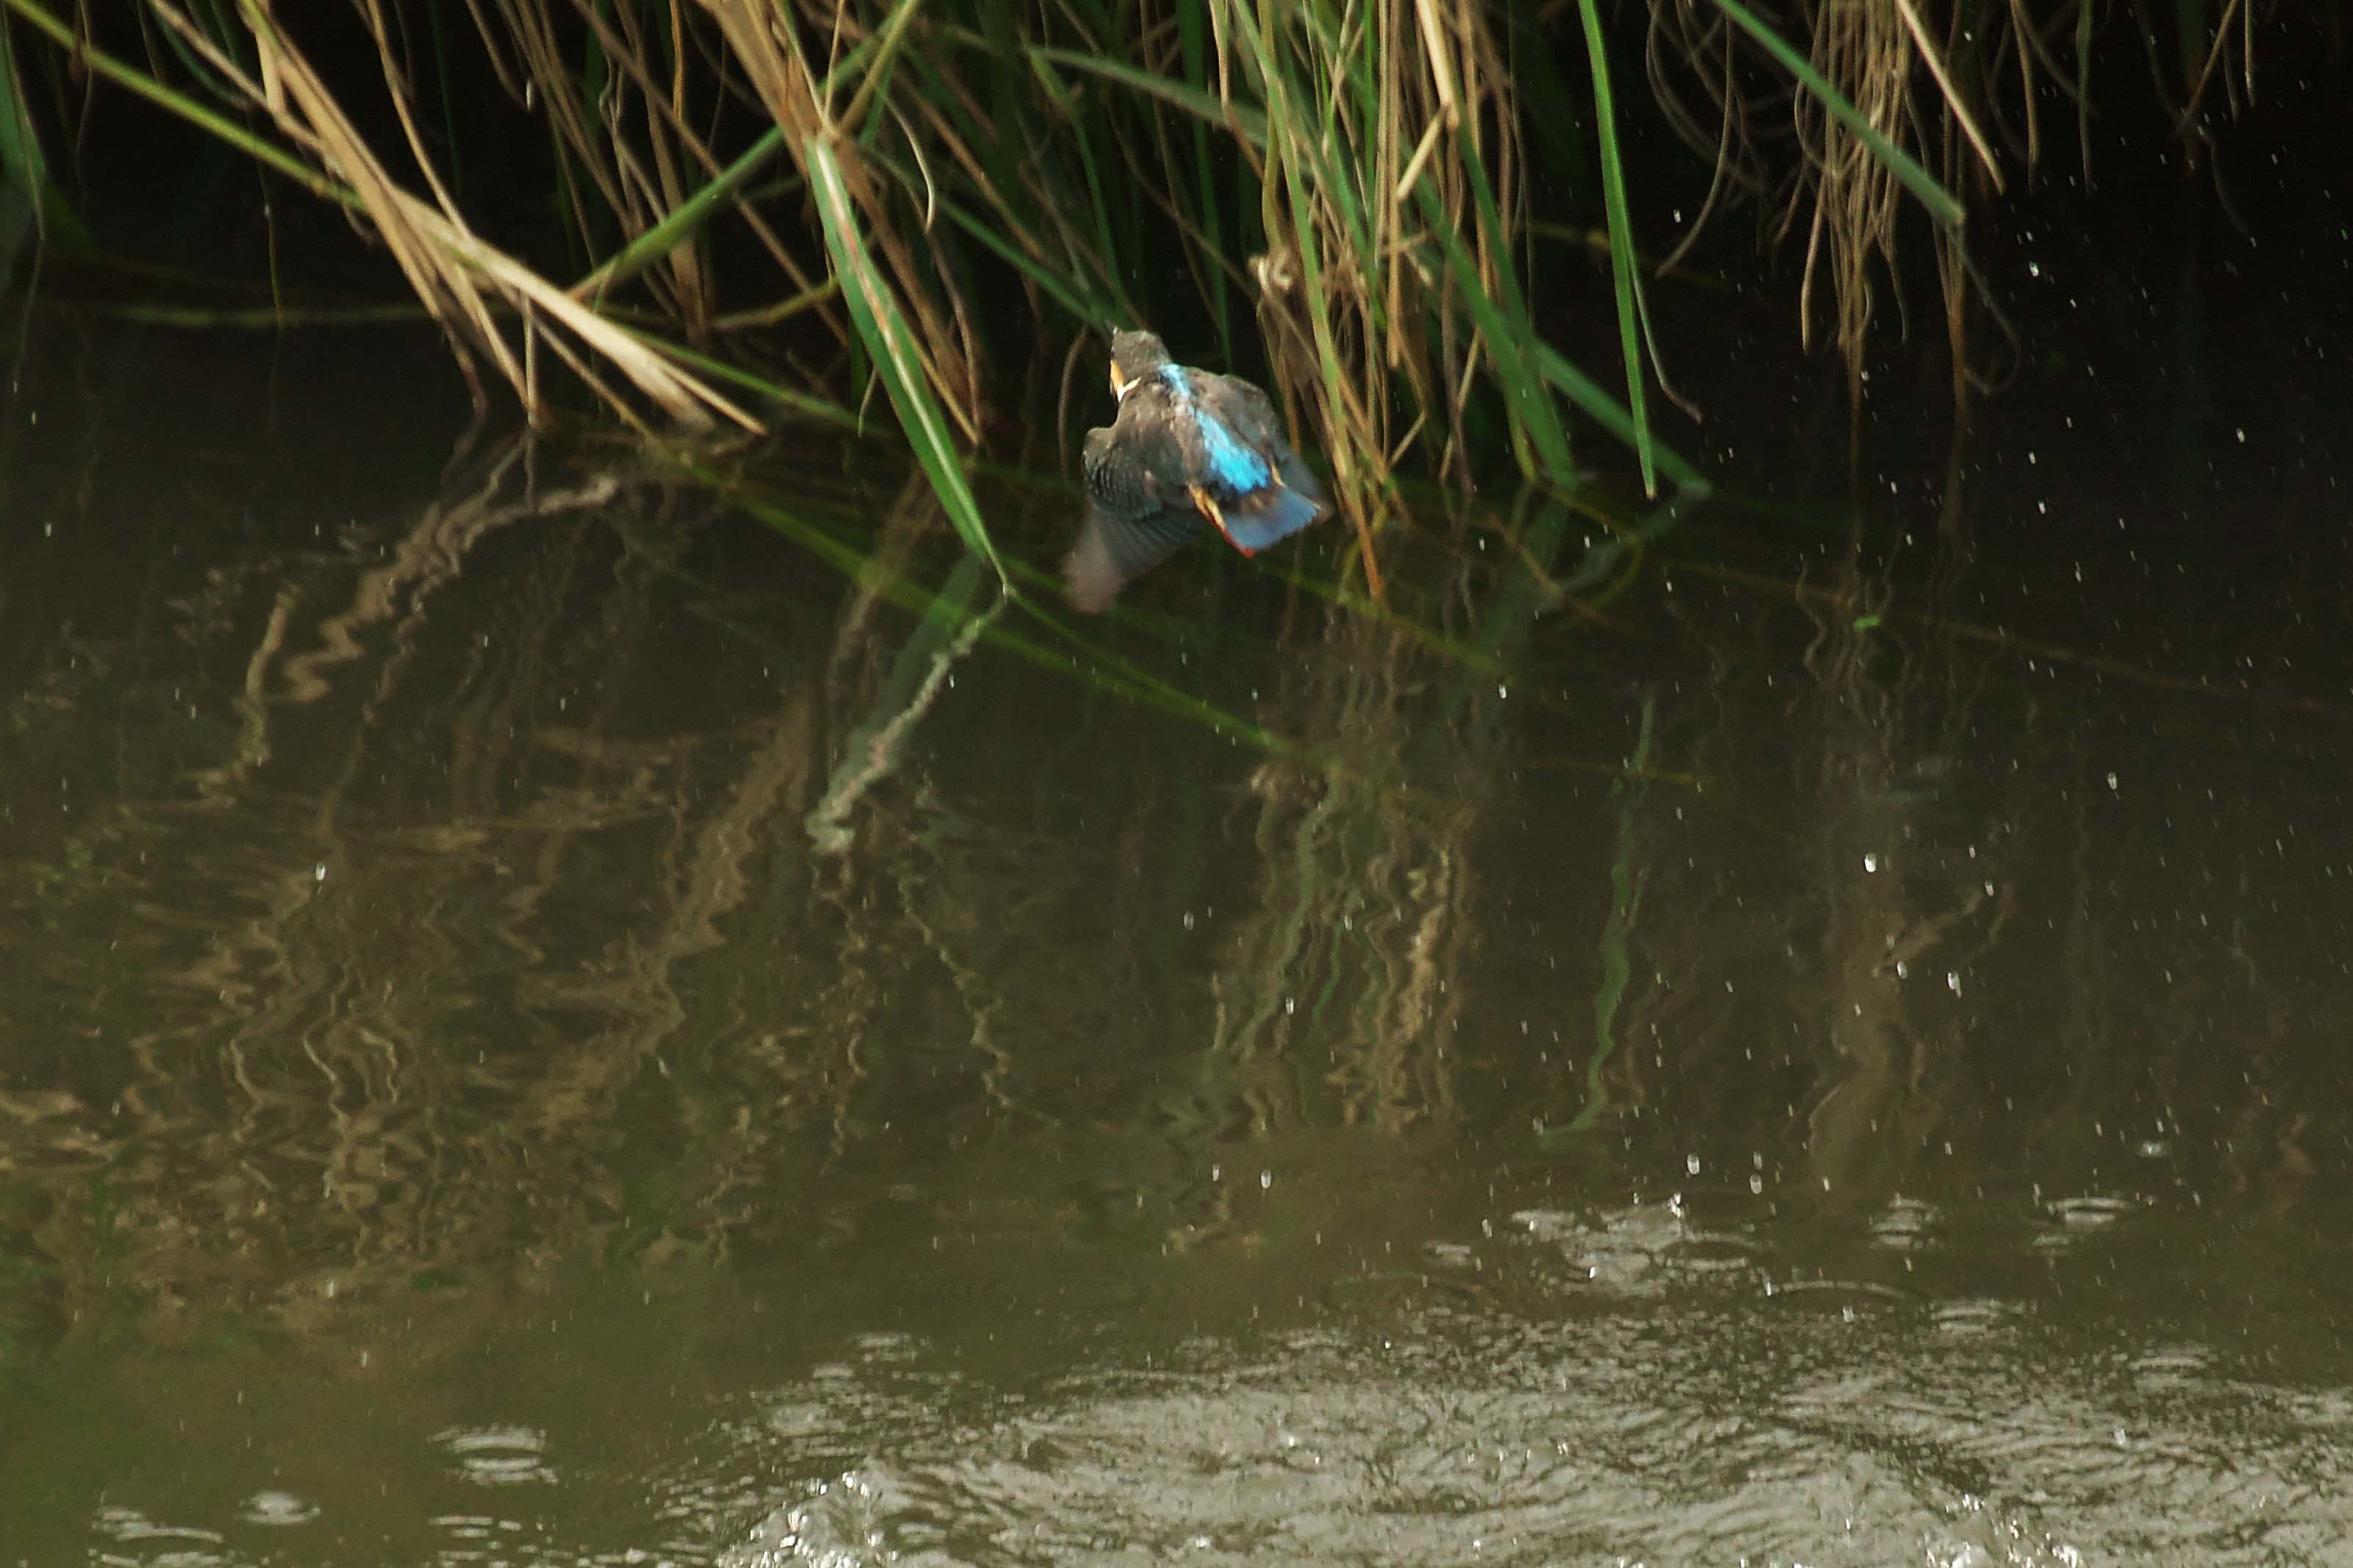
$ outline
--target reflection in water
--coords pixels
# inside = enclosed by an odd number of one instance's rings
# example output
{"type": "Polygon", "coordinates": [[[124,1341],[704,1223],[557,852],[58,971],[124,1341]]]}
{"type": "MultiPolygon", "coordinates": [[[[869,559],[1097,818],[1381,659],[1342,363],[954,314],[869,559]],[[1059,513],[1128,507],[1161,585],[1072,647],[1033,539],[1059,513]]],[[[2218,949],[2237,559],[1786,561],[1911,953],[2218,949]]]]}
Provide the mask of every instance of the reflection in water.
{"type": "Polygon", "coordinates": [[[1803,663],[1819,691],[1810,718],[1822,750],[1813,783],[1820,801],[1808,855],[1825,901],[1820,934],[1826,993],[1822,1021],[1834,1066],[1809,1112],[1809,1163],[1826,1190],[1872,1197],[1901,1183],[1940,1129],[1943,1109],[1956,1098],[1949,1077],[1967,1058],[1959,1001],[1975,961],[1990,952],[2010,914],[2022,802],[2008,800],[1972,823],[1950,805],[1989,672],[1932,626],[1962,617],[1970,547],[1957,445],[1920,591],[1900,626],[1888,624],[1898,596],[1896,553],[1876,561],[1858,514],[1818,592],[1799,600],[1813,628],[1803,663]]]}
{"type": "Polygon", "coordinates": [[[1786,560],[1609,527],[1553,501],[1398,547],[1427,597],[1391,618],[1207,558],[1139,585],[1127,613],[1078,633],[961,555],[921,481],[836,446],[699,458],[726,482],[522,445],[443,479],[422,449],[366,475],[317,471],[329,395],[254,457],[168,434],[142,466],[58,447],[8,453],[4,514],[55,523],[8,589],[0,912],[0,1517],[28,1520],[26,1561],[1238,1561],[2318,1562],[2347,1532],[2341,1347],[2348,1123],[2331,1022],[2342,1016],[2339,671],[2284,692],[2241,690],[2229,672],[2275,658],[2261,627],[2186,670],[2160,595],[2111,594],[2094,647],[2042,620],[2032,542],[1979,536],[2012,500],[1990,470],[1912,531],[1862,515],[1786,560]]]}

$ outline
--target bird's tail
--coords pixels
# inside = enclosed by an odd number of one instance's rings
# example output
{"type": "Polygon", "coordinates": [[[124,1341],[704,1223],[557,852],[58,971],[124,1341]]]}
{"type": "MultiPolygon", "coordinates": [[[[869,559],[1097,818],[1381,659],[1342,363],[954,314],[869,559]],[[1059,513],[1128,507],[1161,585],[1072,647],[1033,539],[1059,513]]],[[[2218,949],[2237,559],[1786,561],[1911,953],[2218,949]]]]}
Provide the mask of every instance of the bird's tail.
{"type": "Polygon", "coordinates": [[[1281,481],[1293,490],[1310,499],[1320,508],[1328,503],[1320,481],[1297,451],[1285,447],[1275,453],[1275,468],[1281,481]]]}
{"type": "Polygon", "coordinates": [[[1256,553],[1314,522],[1322,509],[1320,495],[1302,492],[1280,481],[1220,504],[1219,521],[1230,542],[1245,553],[1256,553]]]}

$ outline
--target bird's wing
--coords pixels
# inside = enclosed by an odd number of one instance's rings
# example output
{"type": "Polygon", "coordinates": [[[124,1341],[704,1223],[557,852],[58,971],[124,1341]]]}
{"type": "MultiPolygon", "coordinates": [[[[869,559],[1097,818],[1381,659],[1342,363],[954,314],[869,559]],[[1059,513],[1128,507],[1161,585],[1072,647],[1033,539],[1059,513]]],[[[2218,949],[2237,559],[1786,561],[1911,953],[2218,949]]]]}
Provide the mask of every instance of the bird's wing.
{"type": "Polygon", "coordinates": [[[1079,537],[1062,565],[1067,589],[1073,606],[1092,615],[1106,610],[1124,584],[1180,549],[1203,528],[1203,518],[1188,502],[1179,507],[1159,507],[1134,516],[1115,515],[1092,500],[1079,537]]]}
{"type": "Polygon", "coordinates": [[[1187,488],[1184,452],[1168,419],[1151,417],[1140,393],[1130,396],[1112,427],[1092,430],[1086,441],[1083,458],[1090,503],[1078,538],[1063,564],[1071,602],[1084,613],[1106,610],[1124,584],[1174,553],[1200,531],[1204,520],[1194,508],[1187,488]]]}
{"type": "Polygon", "coordinates": [[[1205,406],[1240,437],[1268,458],[1284,486],[1305,497],[1319,510],[1326,500],[1321,484],[1287,439],[1280,416],[1268,395],[1256,384],[1236,376],[1203,374],[1196,378],[1198,395],[1205,406]]]}
{"type": "Polygon", "coordinates": [[[1279,416],[1269,395],[1256,384],[1241,377],[1197,372],[1192,379],[1198,398],[1242,438],[1255,445],[1282,438],[1279,416]]]}
{"type": "Polygon", "coordinates": [[[1181,500],[1198,465],[1198,454],[1188,449],[1182,431],[1186,423],[1170,395],[1158,384],[1145,384],[1124,398],[1105,442],[1106,454],[1115,461],[1140,499],[1165,505],[1181,500]]]}

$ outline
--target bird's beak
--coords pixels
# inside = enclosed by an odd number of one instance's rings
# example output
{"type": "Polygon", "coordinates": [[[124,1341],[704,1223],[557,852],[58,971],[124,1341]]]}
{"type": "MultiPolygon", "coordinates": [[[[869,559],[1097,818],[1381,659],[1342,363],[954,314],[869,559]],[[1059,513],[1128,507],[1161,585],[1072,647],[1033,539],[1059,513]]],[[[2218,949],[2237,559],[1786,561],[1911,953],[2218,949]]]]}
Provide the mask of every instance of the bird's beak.
{"type": "Polygon", "coordinates": [[[1111,389],[1116,397],[1124,394],[1126,383],[1117,363],[1113,363],[1109,370],[1109,381],[1111,389]]]}

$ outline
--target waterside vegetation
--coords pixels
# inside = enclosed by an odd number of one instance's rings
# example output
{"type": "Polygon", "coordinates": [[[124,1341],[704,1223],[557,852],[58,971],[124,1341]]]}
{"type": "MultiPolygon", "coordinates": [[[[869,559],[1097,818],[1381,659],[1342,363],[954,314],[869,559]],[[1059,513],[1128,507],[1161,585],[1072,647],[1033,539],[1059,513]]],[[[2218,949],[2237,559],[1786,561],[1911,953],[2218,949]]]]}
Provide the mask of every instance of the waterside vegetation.
{"type": "Polygon", "coordinates": [[[1303,448],[1324,454],[1366,587],[1379,596],[1378,537],[1413,480],[1457,491],[1503,471],[1559,494],[1580,488],[1577,437],[1596,428],[1630,447],[1645,492],[1699,493],[1705,479],[1662,435],[1648,280],[1683,254],[1648,255],[1635,232],[1623,131],[1637,91],[1714,167],[1704,204],[1682,244],[1744,201],[1771,238],[1804,247],[1799,330],[1834,342],[1859,406],[1864,356],[1915,233],[1935,258],[1959,398],[1970,393],[1975,286],[1962,234],[1964,201],[2000,193],[2068,142],[2092,174],[2093,62],[2105,51],[2140,51],[2193,163],[2221,100],[2252,92],[2259,7],[1958,0],[1754,6],[1740,0],[359,0],[350,8],[276,7],[260,0],[146,0],[104,14],[0,0],[0,170],[13,196],[0,236],[87,247],[72,153],[111,93],[127,93],[249,157],[267,188],[289,185],[344,208],[396,264],[487,407],[503,390],[542,422],[565,376],[632,426],[767,426],[781,416],[864,425],[884,400],[965,542],[1008,573],[970,480],[976,454],[1069,472],[1108,329],[1143,322],[1269,384],[1303,448]],[[1573,317],[1615,321],[1610,363],[1581,365],[1559,347],[1573,317]]]}

